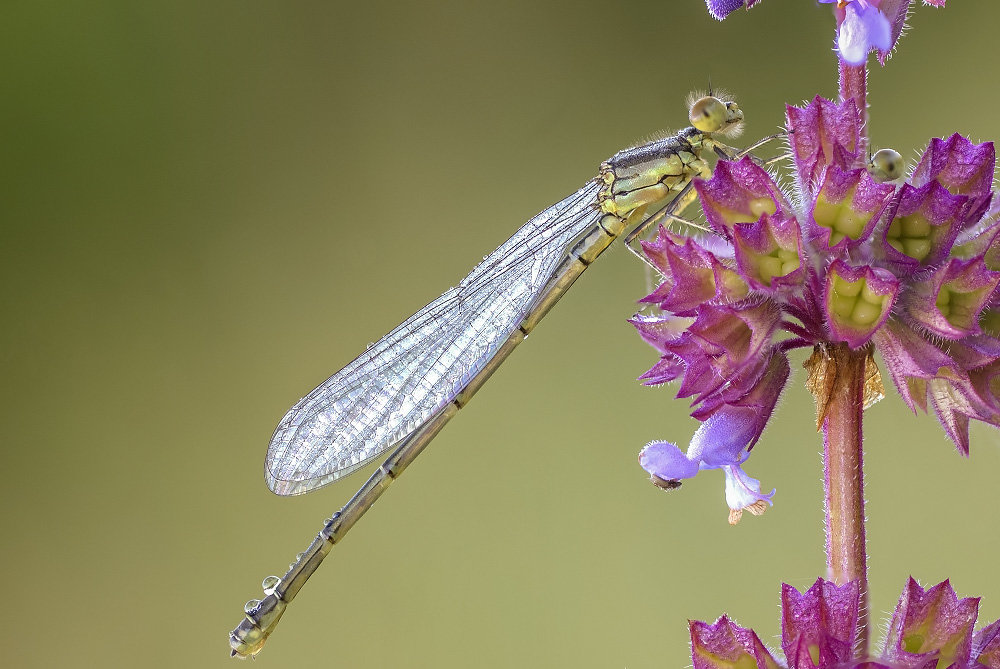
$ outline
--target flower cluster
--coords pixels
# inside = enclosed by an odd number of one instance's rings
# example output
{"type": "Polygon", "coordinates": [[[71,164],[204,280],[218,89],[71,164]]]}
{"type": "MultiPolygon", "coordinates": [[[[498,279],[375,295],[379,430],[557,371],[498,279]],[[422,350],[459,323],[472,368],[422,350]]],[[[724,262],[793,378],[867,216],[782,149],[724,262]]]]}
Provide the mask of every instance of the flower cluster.
{"type": "Polygon", "coordinates": [[[959,599],[947,580],[925,591],[911,578],[905,587],[890,623],[884,649],[878,657],[858,659],[854,657],[859,620],[860,596],[857,581],[840,587],[820,579],[803,594],[785,584],[782,588],[781,648],[786,662],[780,662],[765,646],[754,631],[740,627],[725,615],[711,624],[696,621],[689,623],[694,669],[760,668],[814,669],[818,667],[845,669],[877,669],[939,667],[959,669],[1000,669],[1000,620],[974,631],[980,600],[976,598],[959,599]]]}
{"type": "MultiPolygon", "coordinates": [[[[879,61],[884,65],[902,33],[911,0],[817,0],[821,3],[828,4],[836,3],[835,11],[838,29],[837,46],[840,59],[849,64],[856,65],[863,64],[872,50],[877,52],[879,61]]],[[[706,0],[709,12],[714,17],[721,20],[734,11],[744,6],[748,9],[761,0],[706,0]]],[[[946,0],[923,0],[924,4],[940,7],[945,5],[946,0]]]]}
{"type": "Polygon", "coordinates": [[[839,104],[817,97],[803,108],[787,107],[787,123],[797,189],[788,196],[765,169],[748,157],[736,162],[720,161],[711,179],[694,183],[712,234],[699,239],[678,236],[661,227],[655,240],[642,243],[645,254],[663,275],[663,284],[641,301],[656,307],[656,315],[637,315],[631,321],[645,340],[659,351],[661,358],[641,379],[652,386],[679,379],[678,397],[692,398],[693,416],[702,422],[685,454],[670,442],[652,442],[641,452],[640,462],[658,484],[668,488],[706,468],[723,468],[732,523],[742,510],[763,512],[772,497],[741,469],[769,418],[789,376],[788,349],[837,345],[879,352],[894,383],[912,411],[933,406],[947,435],[964,455],[969,451],[969,419],[1000,425],[1000,212],[991,205],[995,155],[992,143],[974,144],[959,135],[932,140],[905,184],[886,180],[889,175],[873,168],[863,149],[860,114],[852,99],[839,104]]]}

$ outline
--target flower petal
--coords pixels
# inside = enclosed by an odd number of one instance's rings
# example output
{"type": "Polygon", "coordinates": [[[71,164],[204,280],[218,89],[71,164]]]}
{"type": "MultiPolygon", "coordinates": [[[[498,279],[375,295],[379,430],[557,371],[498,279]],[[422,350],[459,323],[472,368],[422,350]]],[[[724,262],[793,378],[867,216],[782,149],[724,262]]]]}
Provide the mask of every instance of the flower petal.
{"type": "Polygon", "coordinates": [[[876,6],[865,3],[853,2],[848,5],[846,14],[839,27],[838,42],[838,51],[842,60],[853,65],[861,65],[865,63],[868,53],[873,49],[889,50],[892,46],[891,27],[888,19],[876,6]]]}
{"type": "Polygon", "coordinates": [[[701,406],[690,415],[696,419],[704,421],[727,406],[750,408],[755,414],[755,432],[746,443],[748,452],[759,438],[783,391],[790,375],[790,366],[786,354],[773,351],[763,352],[758,356],[763,363],[746,365],[740,372],[729,377],[729,382],[701,400],[701,406]]]}
{"type": "Polygon", "coordinates": [[[881,65],[885,65],[893,48],[900,38],[904,27],[906,18],[911,4],[911,0],[881,0],[879,4],[879,8],[889,21],[891,28],[891,33],[888,47],[882,48],[880,46],[878,53],[878,59],[881,65]]]}
{"type": "Polygon", "coordinates": [[[711,469],[740,464],[748,458],[748,445],[758,437],[763,430],[763,426],[757,416],[757,411],[751,407],[737,407],[727,406],[715,412],[704,421],[694,433],[688,451],[688,457],[699,462],[701,469],[711,469]]]}
{"type": "Polygon", "coordinates": [[[654,316],[638,314],[628,321],[636,328],[643,340],[658,350],[661,354],[670,352],[669,346],[682,338],[694,319],[685,317],[676,317],[672,315],[662,316],[654,316]]]}
{"type": "Polygon", "coordinates": [[[673,443],[662,441],[655,441],[648,444],[639,454],[639,464],[652,475],[667,481],[675,481],[694,477],[699,472],[699,463],[686,455],[673,443]]]}
{"type": "Polygon", "coordinates": [[[886,368],[903,398],[912,411],[916,412],[918,407],[926,412],[926,385],[922,383],[912,383],[912,379],[925,380],[933,378],[943,369],[950,369],[958,366],[950,356],[933,344],[925,339],[910,326],[895,319],[890,319],[885,326],[879,329],[874,338],[876,347],[886,363],[886,368]]]}
{"type": "Polygon", "coordinates": [[[987,411],[991,410],[992,414],[1000,414],[1000,357],[985,365],[977,367],[969,372],[970,381],[977,397],[982,403],[987,411]]]}
{"type": "Polygon", "coordinates": [[[683,375],[685,368],[683,362],[670,356],[664,356],[652,367],[638,378],[647,386],[658,386],[675,380],[683,375]]]}
{"type": "Polygon", "coordinates": [[[962,396],[958,389],[946,380],[934,378],[927,382],[928,394],[934,407],[936,415],[946,434],[962,455],[968,455],[970,451],[969,425],[974,413],[968,408],[966,398],[962,396]]]}
{"type": "Polygon", "coordinates": [[[677,397],[694,397],[698,401],[725,386],[745,368],[758,365],[768,357],[762,354],[770,344],[773,335],[780,322],[781,312],[775,303],[766,301],[756,304],[720,305],[706,304],[698,308],[696,320],[688,325],[687,330],[673,340],[670,332],[660,332],[656,319],[640,316],[633,318],[632,323],[665,357],[683,362],[685,371],[677,397]]]}
{"type": "MultiPolygon", "coordinates": [[[[725,475],[725,494],[727,503],[731,510],[738,512],[748,509],[754,509],[759,508],[761,504],[774,505],[771,501],[777,490],[773,489],[770,493],[762,493],[760,481],[751,477],[738,465],[730,465],[722,468],[725,475]]],[[[760,516],[760,511],[754,513],[760,516]]],[[[738,521],[739,515],[734,518],[738,521]]]]}

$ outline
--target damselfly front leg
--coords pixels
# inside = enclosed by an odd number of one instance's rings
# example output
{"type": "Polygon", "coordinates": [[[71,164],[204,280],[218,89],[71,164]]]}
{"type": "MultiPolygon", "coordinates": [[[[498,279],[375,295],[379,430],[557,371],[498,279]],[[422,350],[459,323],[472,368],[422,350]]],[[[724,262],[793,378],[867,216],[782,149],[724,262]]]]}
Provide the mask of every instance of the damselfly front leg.
{"type": "MultiPolygon", "coordinates": [[[[657,224],[665,220],[682,224],[702,231],[709,232],[707,228],[690,219],[680,216],[684,209],[698,197],[690,178],[675,198],[641,220],[624,238],[624,243],[630,251],[648,265],[649,261],[634,247],[634,242],[657,224]]],[[[723,144],[714,138],[704,145],[723,159],[728,160],[738,160],[747,155],[753,157],[755,162],[762,165],[768,165],[772,161],[763,161],[755,157],[752,152],[773,140],[784,136],[784,132],[767,136],[740,151],[723,144]]],[[[702,172],[693,176],[706,178],[711,174],[708,165],[704,164],[702,172]]],[[[780,160],[785,156],[779,156],[774,160],[780,160]]]]}
{"type": "Polygon", "coordinates": [[[697,197],[692,185],[692,178],[711,176],[711,169],[704,155],[707,150],[726,158],[730,157],[717,137],[738,129],[741,125],[743,116],[738,106],[709,95],[694,101],[688,111],[692,126],[666,141],[671,142],[670,150],[654,151],[655,143],[619,152],[602,165],[602,175],[615,185],[602,204],[608,212],[621,215],[619,210],[629,207],[632,211],[624,218],[626,226],[635,225],[624,239],[626,247],[646,264],[646,259],[633,245],[634,240],[659,221],[679,215],[697,197]],[[667,193],[677,193],[672,199],[666,200],[667,193]]]}
{"type": "Polygon", "coordinates": [[[784,153],[767,161],[757,157],[754,153],[757,149],[776,139],[782,138],[787,136],[787,131],[781,132],[763,137],[750,145],[741,149],[723,144],[717,141],[713,147],[713,151],[722,158],[728,160],[738,160],[746,156],[750,156],[753,161],[760,166],[764,166],[770,164],[774,161],[783,159],[787,157],[784,153]]]}

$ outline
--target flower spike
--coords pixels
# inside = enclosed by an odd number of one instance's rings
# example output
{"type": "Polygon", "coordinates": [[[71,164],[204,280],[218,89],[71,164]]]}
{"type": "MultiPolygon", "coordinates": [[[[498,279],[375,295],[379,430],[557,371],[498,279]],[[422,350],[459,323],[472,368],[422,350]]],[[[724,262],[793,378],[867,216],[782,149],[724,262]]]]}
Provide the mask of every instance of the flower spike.
{"type": "MultiPolygon", "coordinates": [[[[692,416],[702,422],[685,454],[673,442],[653,442],[644,449],[639,460],[656,481],[676,483],[704,469],[722,469],[726,477],[726,497],[733,514],[767,507],[772,501],[742,468],[771,414],[788,376],[786,350],[843,343],[855,351],[874,343],[906,404],[914,411],[933,408],[946,434],[963,454],[969,451],[969,422],[976,420],[1000,427],[1000,203],[992,205],[993,144],[974,144],[959,135],[931,141],[908,183],[877,182],[865,168],[860,114],[852,98],[838,104],[818,97],[802,107],[787,107],[787,125],[799,192],[785,193],[767,171],[748,158],[719,162],[711,178],[693,182],[713,234],[694,240],[660,230],[656,239],[641,246],[665,280],[642,301],[662,313],[637,315],[631,321],[641,336],[659,352],[660,360],[640,378],[651,386],[679,380],[678,397],[692,398],[692,416]]],[[[881,396],[881,381],[873,382],[871,397],[881,396]]]]}

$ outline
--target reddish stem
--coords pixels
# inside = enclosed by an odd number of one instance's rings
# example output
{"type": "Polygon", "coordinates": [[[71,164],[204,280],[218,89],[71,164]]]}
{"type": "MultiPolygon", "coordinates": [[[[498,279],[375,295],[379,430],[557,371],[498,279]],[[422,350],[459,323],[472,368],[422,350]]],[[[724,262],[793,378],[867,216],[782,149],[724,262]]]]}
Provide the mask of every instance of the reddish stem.
{"type": "Polygon", "coordinates": [[[867,355],[865,351],[852,351],[846,344],[837,344],[828,349],[832,364],[830,370],[834,377],[823,426],[824,438],[824,475],[826,523],[827,578],[839,585],[858,580],[861,594],[859,628],[856,651],[859,657],[867,657],[869,636],[868,623],[868,595],[863,484],[862,420],[865,371],[867,355]]]}
{"type": "Polygon", "coordinates": [[[866,65],[849,65],[838,59],[839,65],[839,92],[841,102],[853,99],[860,113],[861,121],[861,134],[859,152],[862,156],[867,149],[868,141],[868,115],[867,92],[867,74],[866,65]]]}

